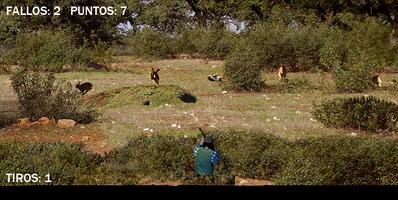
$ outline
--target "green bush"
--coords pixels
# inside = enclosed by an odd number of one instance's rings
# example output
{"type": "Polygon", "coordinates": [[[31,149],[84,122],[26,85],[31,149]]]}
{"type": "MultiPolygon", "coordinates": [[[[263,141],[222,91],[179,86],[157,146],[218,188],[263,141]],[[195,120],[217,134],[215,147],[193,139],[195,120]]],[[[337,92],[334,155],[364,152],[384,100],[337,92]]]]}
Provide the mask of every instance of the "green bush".
{"type": "Polygon", "coordinates": [[[348,92],[352,93],[359,92],[364,92],[371,88],[373,83],[372,82],[371,78],[372,78],[370,67],[365,66],[361,65],[355,65],[350,68],[346,69],[341,68],[339,67],[335,67],[335,69],[333,73],[333,78],[336,84],[336,90],[340,92],[348,92]]]}
{"type": "Polygon", "coordinates": [[[211,27],[208,29],[200,29],[195,31],[193,35],[192,41],[198,54],[203,56],[207,58],[218,59],[224,59],[231,51],[233,47],[235,38],[233,34],[224,28],[211,27]]]}
{"type": "MultiPolygon", "coordinates": [[[[398,184],[398,140],[389,138],[371,138],[347,136],[330,136],[309,138],[292,141],[269,134],[248,132],[240,132],[231,131],[210,133],[215,139],[215,146],[220,152],[222,156],[221,162],[215,166],[215,184],[234,184],[234,176],[267,180],[271,181],[275,184],[292,185],[373,185],[398,184]]],[[[63,143],[35,144],[18,143],[0,144],[0,170],[3,174],[11,172],[26,173],[37,173],[43,176],[50,173],[53,184],[138,184],[142,179],[161,181],[177,181],[186,184],[213,184],[208,181],[199,180],[194,175],[194,164],[193,149],[198,141],[191,137],[187,138],[174,136],[161,135],[143,136],[134,137],[126,146],[114,150],[102,158],[95,154],[89,153],[83,150],[82,145],[63,143]]],[[[3,179],[0,184],[5,185],[10,184],[3,179]]]]}
{"type": "Polygon", "coordinates": [[[17,117],[16,116],[12,116],[8,114],[4,113],[0,113],[0,128],[2,128],[12,124],[16,122],[17,121],[17,117]]]}
{"type": "Polygon", "coordinates": [[[309,80],[303,77],[301,77],[299,78],[286,79],[286,80],[282,82],[280,91],[286,91],[290,93],[303,91],[304,90],[313,90],[318,89],[308,81],[309,80]]]}
{"type": "Polygon", "coordinates": [[[397,57],[396,55],[397,50],[390,41],[391,27],[388,25],[384,24],[378,19],[372,17],[368,17],[362,20],[361,19],[357,19],[351,14],[345,14],[341,13],[337,15],[337,22],[335,22],[344,28],[330,28],[326,35],[324,45],[320,50],[320,60],[323,66],[327,69],[333,69],[337,67],[350,68],[350,66],[356,65],[369,66],[376,69],[382,69],[393,64],[397,57]]]}
{"type": "Polygon", "coordinates": [[[258,52],[259,52],[261,65],[265,68],[269,68],[283,63],[291,65],[293,70],[297,71],[300,70],[309,70],[319,65],[319,50],[323,45],[323,27],[304,25],[300,25],[297,27],[291,27],[278,23],[263,23],[256,26],[248,32],[246,37],[251,47],[256,47],[258,52]]]}
{"type": "Polygon", "coordinates": [[[181,180],[189,177],[193,177],[194,173],[193,162],[193,153],[194,141],[191,137],[187,139],[168,136],[157,135],[159,136],[143,136],[133,139],[123,148],[113,151],[108,155],[106,160],[109,166],[112,168],[125,171],[130,170],[138,177],[142,178],[151,177],[157,180],[181,180]]]}
{"type": "Polygon", "coordinates": [[[146,28],[139,32],[138,32],[131,36],[131,39],[129,43],[133,48],[133,54],[139,56],[143,57],[147,59],[159,59],[170,58],[174,57],[176,52],[172,44],[172,38],[168,35],[166,33],[158,32],[150,28],[146,28]]]}
{"type": "Polygon", "coordinates": [[[235,90],[260,91],[264,86],[264,82],[262,79],[262,73],[260,55],[250,46],[248,46],[246,40],[242,40],[234,49],[231,54],[227,58],[225,62],[224,73],[228,79],[227,88],[235,90]]]}
{"type": "Polygon", "coordinates": [[[105,178],[106,174],[100,174],[99,165],[104,160],[98,155],[85,152],[82,145],[65,143],[37,144],[15,143],[0,143],[0,172],[5,176],[6,173],[38,174],[41,178],[41,182],[35,183],[19,183],[7,182],[7,178],[2,178],[0,181],[0,185],[46,185],[50,184],[57,185],[84,184],[105,184],[105,178]],[[47,174],[50,174],[51,183],[45,183],[47,174]],[[99,179],[100,175],[104,176],[100,179],[99,179]],[[103,183],[99,181],[104,180],[103,183]]]}
{"type": "Polygon", "coordinates": [[[16,73],[11,77],[13,89],[17,95],[18,103],[21,113],[32,120],[36,120],[44,116],[50,118],[58,119],[71,117],[73,119],[80,121],[88,122],[88,119],[92,120],[94,117],[91,111],[80,113],[78,103],[80,96],[79,91],[68,82],[64,80],[57,80],[53,74],[28,71],[27,70],[23,70],[16,73]]]}
{"type": "Polygon", "coordinates": [[[74,43],[73,45],[73,40],[67,32],[59,31],[40,31],[32,33],[23,33],[19,34],[16,40],[16,44],[15,57],[20,65],[33,71],[38,71],[61,72],[66,65],[78,65],[84,63],[88,58],[83,47],[76,48],[74,43]]]}
{"type": "Polygon", "coordinates": [[[397,169],[398,156],[394,152],[398,151],[397,140],[368,138],[359,138],[343,136],[327,136],[329,137],[316,138],[301,140],[296,142],[296,146],[283,169],[277,176],[276,181],[277,184],[297,185],[372,185],[397,184],[397,169]]]}
{"type": "Polygon", "coordinates": [[[327,101],[319,105],[315,105],[315,109],[313,113],[314,117],[327,126],[337,128],[351,128],[367,130],[372,132],[389,131],[398,131],[398,125],[397,121],[398,117],[398,105],[388,101],[378,99],[371,96],[369,97],[356,97],[341,99],[343,98],[338,98],[327,101]]]}
{"type": "Polygon", "coordinates": [[[217,59],[225,59],[231,51],[236,43],[237,38],[236,34],[229,31],[225,28],[216,26],[212,26],[208,28],[200,28],[192,30],[179,30],[176,34],[174,38],[173,43],[177,52],[181,54],[187,54],[204,58],[217,59]]]}

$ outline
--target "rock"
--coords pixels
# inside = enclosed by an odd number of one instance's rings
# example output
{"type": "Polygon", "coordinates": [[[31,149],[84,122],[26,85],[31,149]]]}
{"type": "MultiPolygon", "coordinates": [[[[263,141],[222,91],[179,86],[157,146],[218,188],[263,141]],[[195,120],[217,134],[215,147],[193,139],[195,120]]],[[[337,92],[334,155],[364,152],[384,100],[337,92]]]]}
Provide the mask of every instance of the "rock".
{"type": "Polygon", "coordinates": [[[179,126],[176,124],[172,124],[171,127],[175,128],[175,127],[179,126]]]}
{"type": "Polygon", "coordinates": [[[21,118],[23,119],[18,119],[18,123],[19,127],[23,128],[27,128],[27,127],[31,126],[31,123],[29,119],[27,118],[21,118]]]}
{"type": "Polygon", "coordinates": [[[87,141],[92,138],[88,136],[83,136],[81,140],[82,142],[87,141]]]}
{"type": "Polygon", "coordinates": [[[68,119],[59,119],[57,123],[57,126],[61,128],[70,128],[75,126],[76,122],[74,120],[68,119]]]}
{"type": "Polygon", "coordinates": [[[40,118],[37,122],[38,122],[38,124],[42,125],[46,125],[50,124],[50,120],[46,117],[44,117],[40,118]]]}

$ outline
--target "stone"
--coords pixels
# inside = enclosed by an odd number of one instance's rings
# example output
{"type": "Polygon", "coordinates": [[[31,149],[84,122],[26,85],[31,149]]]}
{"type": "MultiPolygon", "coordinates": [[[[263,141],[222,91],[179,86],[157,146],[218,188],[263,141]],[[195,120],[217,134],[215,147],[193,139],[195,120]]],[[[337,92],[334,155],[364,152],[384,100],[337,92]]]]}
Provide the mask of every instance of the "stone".
{"type": "Polygon", "coordinates": [[[82,142],[90,140],[92,138],[88,136],[83,136],[81,141],[84,141],[82,142]]]}
{"type": "Polygon", "coordinates": [[[74,120],[68,119],[59,119],[57,123],[57,126],[61,128],[70,128],[75,126],[76,122],[74,120]]]}
{"type": "Polygon", "coordinates": [[[29,118],[20,118],[22,119],[18,119],[18,123],[19,127],[23,128],[27,128],[27,127],[31,126],[31,122],[30,122],[29,118]]]}
{"type": "Polygon", "coordinates": [[[38,122],[38,124],[42,125],[46,125],[50,124],[50,120],[46,117],[44,117],[40,118],[37,122],[38,122]]]}

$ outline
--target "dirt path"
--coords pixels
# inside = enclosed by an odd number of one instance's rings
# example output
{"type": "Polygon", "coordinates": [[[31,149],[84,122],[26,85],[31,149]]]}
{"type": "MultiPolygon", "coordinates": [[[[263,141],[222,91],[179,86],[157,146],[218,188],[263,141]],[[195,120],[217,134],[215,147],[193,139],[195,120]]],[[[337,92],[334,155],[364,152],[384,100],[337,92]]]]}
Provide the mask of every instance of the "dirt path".
{"type": "Polygon", "coordinates": [[[83,143],[86,149],[87,150],[101,155],[102,156],[114,149],[105,143],[106,136],[96,129],[92,129],[82,125],[77,125],[73,128],[63,129],[58,127],[54,125],[49,125],[45,126],[37,125],[32,126],[25,129],[22,129],[14,125],[14,126],[9,127],[4,130],[0,131],[0,142],[18,141],[19,142],[36,142],[40,143],[53,142],[64,142],[83,143]]]}

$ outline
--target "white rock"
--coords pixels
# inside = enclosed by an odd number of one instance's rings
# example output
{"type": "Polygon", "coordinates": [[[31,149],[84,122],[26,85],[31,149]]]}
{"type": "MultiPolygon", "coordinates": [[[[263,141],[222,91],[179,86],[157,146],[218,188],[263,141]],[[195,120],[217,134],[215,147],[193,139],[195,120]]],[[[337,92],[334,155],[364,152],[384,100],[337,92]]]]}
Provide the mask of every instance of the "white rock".
{"type": "Polygon", "coordinates": [[[179,124],[177,128],[180,129],[181,127],[179,124]]]}
{"type": "Polygon", "coordinates": [[[227,94],[229,92],[225,91],[220,92],[223,94],[227,94]]]}
{"type": "Polygon", "coordinates": [[[153,129],[150,129],[150,132],[153,132],[153,129]]]}
{"type": "Polygon", "coordinates": [[[269,108],[276,109],[278,107],[272,106],[269,108]]]}
{"type": "Polygon", "coordinates": [[[274,120],[278,121],[281,120],[276,117],[273,117],[274,120]]]}
{"type": "Polygon", "coordinates": [[[351,134],[352,136],[356,136],[358,134],[353,132],[351,134]]]}
{"type": "Polygon", "coordinates": [[[296,114],[301,114],[301,112],[299,111],[295,111],[296,114]]]}
{"type": "Polygon", "coordinates": [[[68,119],[59,119],[57,123],[57,126],[63,128],[70,128],[75,126],[76,122],[74,120],[68,119]]]}
{"type": "Polygon", "coordinates": [[[149,131],[151,129],[147,128],[142,129],[145,131],[149,131]]]}
{"type": "Polygon", "coordinates": [[[267,122],[270,122],[272,120],[270,119],[266,119],[267,122]]]}
{"type": "Polygon", "coordinates": [[[176,126],[177,128],[177,124],[172,124],[171,127],[175,128],[176,126]]]}
{"type": "Polygon", "coordinates": [[[184,135],[184,138],[188,138],[188,136],[186,135],[184,135]]]}

